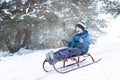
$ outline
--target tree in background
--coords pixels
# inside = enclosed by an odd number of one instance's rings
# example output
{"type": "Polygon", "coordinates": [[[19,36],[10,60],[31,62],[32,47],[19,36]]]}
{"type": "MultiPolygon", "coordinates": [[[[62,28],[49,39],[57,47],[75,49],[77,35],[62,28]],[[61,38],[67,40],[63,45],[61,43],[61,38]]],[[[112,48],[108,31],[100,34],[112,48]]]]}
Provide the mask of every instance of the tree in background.
{"type": "Polygon", "coordinates": [[[81,20],[84,19],[86,22],[87,28],[90,32],[90,34],[93,40],[92,40],[95,44],[95,41],[100,34],[103,33],[101,29],[102,28],[106,27],[106,23],[104,19],[100,20],[97,17],[99,14],[110,13],[114,15],[114,17],[118,16],[119,14],[120,8],[120,4],[119,0],[1,0],[0,3],[0,49],[7,48],[8,48],[11,53],[13,53],[17,52],[20,48],[24,47],[25,48],[36,49],[55,48],[63,46],[61,42],[62,40],[66,38],[69,39],[73,32],[74,24],[75,24],[81,20]]]}
{"type": "Polygon", "coordinates": [[[24,16],[21,20],[21,18],[26,12],[29,13],[33,11],[33,8],[34,4],[33,0],[27,0],[24,5],[23,3],[22,5],[21,0],[14,0],[12,1],[7,2],[5,1],[1,3],[3,4],[0,4],[0,14],[1,18],[0,23],[1,27],[0,25],[1,36],[0,34],[1,40],[0,38],[1,44],[1,45],[5,45],[1,42],[5,42],[6,43],[6,47],[8,48],[11,53],[15,53],[15,52],[19,51],[20,48],[28,48],[30,41],[31,33],[32,21],[30,17],[26,15],[27,16],[24,16]],[[28,12],[27,10],[28,8],[28,12]]]}

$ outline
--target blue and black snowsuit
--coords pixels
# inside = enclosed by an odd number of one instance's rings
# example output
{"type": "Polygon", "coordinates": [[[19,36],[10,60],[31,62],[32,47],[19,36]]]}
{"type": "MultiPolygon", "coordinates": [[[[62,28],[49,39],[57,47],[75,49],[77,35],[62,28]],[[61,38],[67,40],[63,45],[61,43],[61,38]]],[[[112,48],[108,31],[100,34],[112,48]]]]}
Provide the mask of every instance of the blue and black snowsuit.
{"type": "Polygon", "coordinates": [[[54,53],[54,56],[57,61],[67,58],[74,56],[78,56],[82,54],[86,54],[88,51],[90,43],[89,35],[87,30],[84,30],[82,33],[78,34],[77,33],[73,35],[72,39],[70,41],[66,41],[66,46],[67,44],[68,48],[65,48],[58,51],[54,53]]]}

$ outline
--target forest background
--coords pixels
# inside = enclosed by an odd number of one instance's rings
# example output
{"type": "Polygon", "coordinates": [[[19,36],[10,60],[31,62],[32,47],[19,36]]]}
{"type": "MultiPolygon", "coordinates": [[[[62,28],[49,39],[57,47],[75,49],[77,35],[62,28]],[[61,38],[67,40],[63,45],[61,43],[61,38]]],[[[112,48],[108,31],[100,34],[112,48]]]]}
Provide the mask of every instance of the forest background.
{"type": "Polygon", "coordinates": [[[116,18],[120,13],[120,1],[118,0],[0,0],[0,50],[5,51],[10,51],[10,53],[14,53],[18,51],[19,51],[20,48],[25,48],[34,50],[39,49],[58,48],[64,46],[62,40],[66,39],[70,39],[74,31],[74,25],[82,20],[86,21],[87,29],[89,31],[92,42],[94,45],[98,37],[104,36],[105,32],[104,32],[103,28],[107,27],[106,22],[103,18],[101,20],[101,15],[105,17],[104,14],[109,14],[113,16],[113,18],[116,18]]]}

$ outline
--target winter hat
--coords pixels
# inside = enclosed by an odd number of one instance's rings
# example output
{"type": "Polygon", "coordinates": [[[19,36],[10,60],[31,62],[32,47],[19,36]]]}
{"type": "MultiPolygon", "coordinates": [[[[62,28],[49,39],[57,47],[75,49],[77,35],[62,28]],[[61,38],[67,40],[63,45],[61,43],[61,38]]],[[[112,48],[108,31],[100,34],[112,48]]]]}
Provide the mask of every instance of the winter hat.
{"type": "Polygon", "coordinates": [[[86,22],[83,21],[79,22],[79,23],[75,25],[75,27],[79,27],[80,28],[84,31],[86,27],[85,23],[86,22]]]}

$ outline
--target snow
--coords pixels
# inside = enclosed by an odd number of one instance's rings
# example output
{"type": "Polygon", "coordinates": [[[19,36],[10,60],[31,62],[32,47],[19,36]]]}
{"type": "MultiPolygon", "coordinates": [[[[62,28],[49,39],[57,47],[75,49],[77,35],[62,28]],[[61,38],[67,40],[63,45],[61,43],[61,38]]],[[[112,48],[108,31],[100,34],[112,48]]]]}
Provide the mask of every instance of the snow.
{"type": "Polygon", "coordinates": [[[16,52],[13,56],[12,54],[8,56],[9,53],[7,52],[0,52],[0,80],[57,80],[80,80],[78,79],[85,80],[120,80],[120,75],[119,77],[120,69],[120,53],[120,44],[119,46],[120,40],[120,26],[119,19],[120,21],[120,16],[115,19],[111,19],[107,24],[110,26],[108,28],[104,28],[104,29],[107,33],[107,34],[103,36],[103,35],[99,38],[97,43],[95,45],[91,45],[90,48],[89,52],[92,54],[95,59],[101,58],[103,59],[99,62],[94,64],[77,70],[64,74],[60,74],[55,71],[47,72],[44,71],[42,67],[42,64],[45,58],[45,53],[46,53],[52,50],[56,51],[60,48],[56,49],[52,49],[38,50],[31,50],[21,49],[17,54],[16,52]]]}

